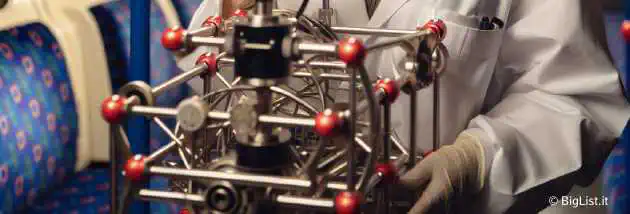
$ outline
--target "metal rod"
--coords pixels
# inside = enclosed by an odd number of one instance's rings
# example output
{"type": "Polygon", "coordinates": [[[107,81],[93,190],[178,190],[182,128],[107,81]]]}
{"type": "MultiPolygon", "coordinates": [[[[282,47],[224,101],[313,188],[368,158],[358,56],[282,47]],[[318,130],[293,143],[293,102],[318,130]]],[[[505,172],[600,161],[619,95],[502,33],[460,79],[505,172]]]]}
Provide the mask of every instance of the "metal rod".
{"type": "Polygon", "coordinates": [[[141,189],[138,194],[138,196],[141,200],[152,201],[162,201],[171,202],[186,203],[191,202],[200,205],[205,205],[206,203],[205,197],[201,195],[197,194],[192,194],[176,192],[158,191],[155,190],[141,189]]]}
{"type": "Polygon", "coordinates": [[[415,90],[411,90],[409,94],[410,98],[410,108],[409,135],[409,151],[410,155],[408,163],[408,168],[413,168],[414,165],[415,167],[416,157],[416,150],[417,152],[416,143],[416,125],[417,115],[416,117],[417,111],[417,93],[415,90]]]}
{"type": "Polygon", "coordinates": [[[214,37],[191,36],[190,41],[193,46],[208,46],[221,47],[224,45],[225,41],[225,39],[224,38],[214,37]]]}
{"type": "Polygon", "coordinates": [[[337,45],[335,44],[328,44],[312,43],[304,42],[299,44],[298,45],[298,49],[300,53],[307,54],[313,53],[314,54],[336,54],[337,52],[337,45]]]}
{"type": "Polygon", "coordinates": [[[391,155],[391,145],[389,139],[390,141],[391,131],[391,106],[389,102],[384,102],[383,107],[384,119],[383,123],[384,123],[383,148],[384,148],[383,153],[384,160],[382,160],[386,163],[388,162],[391,155]]]}
{"type": "Polygon", "coordinates": [[[158,159],[160,159],[167,155],[173,148],[176,148],[177,144],[175,141],[173,141],[168,144],[159,148],[159,149],[155,151],[145,159],[145,163],[150,163],[158,159]]]}
{"type": "MultiPolygon", "coordinates": [[[[329,80],[340,80],[345,81],[350,80],[351,77],[349,75],[341,74],[325,73],[323,73],[318,75],[319,78],[329,80]]],[[[290,74],[294,77],[301,78],[309,78],[313,76],[311,73],[305,72],[293,72],[290,74]]]]}
{"type": "Polygon", "coordinates": [[[174,135],[168,128],[165,123],[162,122],[159,118],[155,117],[153,117],[153,121],[174,141],[178,146],[178,152],[183,163],[187,169],[191,169],[191,165],[188,160],[187,162],[187,158],[186,153],[190,156],[194,156],[194,149],[192,152],[185,147],[184,143],[179,140],[179,138],[174,135]],[[187,153],[183,152],[185,150],[187,153]]]}
{"type": "Polygon", "coordinates": [[[264,115],[260,115],[258,118],[259,122],[273,125],[290,126],[314,127],[315,125],[315,120],[311,118],[306,118],[286,117],[270,116],[264,115]]]}
{"type": "MultiPolygon", "coordinates": [[[[178,178],[197,179],[220,180],[242,185],[246,185],[258,187],[268,187],[291,190],[309,190],[312,184],[311,182],[307,180],[276,176],[271,176],[251,175],[235,173],[218,172],[205,170],[192,169],[191,170],[167,167],[152,166],[147,170],[152,175],[178,178]]],[[[338,190],[345,190],[344,184],[329,182],[326,186],[331,189],[338,190]]]]}
{"type": "Polygon", "coordinates": [[[177,113],[176,109],[159,107],[139,106],[132,106],[130,109],[130,113],[150,117],[175,117],[177,113]]]}
{"type": "MultiPolygon", "coordinates": [[[[348,142],[353,142],[355,137],[356,132],[355,127],[356,129],[357,109],[357,105],[356,101],[357,95],[356,96],[357,81],[355,78],[351,78],[350,95],[350,113],[351,111],[350,118],[349,135],[347,136],[348,142]]],[[[355,191],[355,177],[354,179],[355,174],[354,157],[355,156],[354,151],[354,143],[348,143],[346,151],[347,174],[346,179],[346,183],[350,191],[355,191]]],[[[356,76],[357,74],[356,67],[351,70],[351,76],[356,76]]]]}
{"type": "MultiPolygon", "coordinates": [[[[383,144],[384,148],[383,150],[384,162],[389,164],[391,156],[391,145],[389,140],[391,135],[391,107],[389,102],[385,101],[383,105],[384,119],[383,124],[384,122],[384,127],[383,144]]],[[[384,206],[384,214],[388,214],[391,213],[391,189],[389,185],[383,185],[382,196],[382,202],[384,206]]]]}
{"type": "Polygon", "coordinates": [[[393,133],[391,136],[390,134],[390,141],[393,142],[393,143],[396,147],[398,149],[404,154],[408,155],[410,153],[407,150],[399,141],[394,135],[393,133]]]}
{"type": "Polygon", "coordinates": [[[340,158],[345,154],[345,149],[334,154],[318,164],[317,167],[317,169],[322,169],[331,163],[334,162],[340,158]]]}
{"type": "Polygon", "coordinates": [[[358,144],[365,152],[369,153],[373,152],[372,151],[371,147],[364,142],[361,138],[357,137],[354,138],[356,144],[358,144]]]}
{"type": "Polygon", "coordinates": [[[440,145],[440,112],[440,88],[439,79],[441,78],[436,77],[434,78],[433,89],[433,151],[435,151],[439,149],[440,145]]]}
{"type": "Polygon", "coordinates": [[[199,27],[201,28],[191,30],[187,32],[188,35],[197,36],[202,36],[215,35],[218,30],[217,26],[213,24],[213,25],[208,26],[204,27],[199,27]]]}
{"type": "Polygon", "coordinates": [[[332,210],[334,207],[334,201],[329,199],[324,199],[310,198],[293,196],[285,195],[277,195],[274,201],[282,205],[284,205],[295,206],[300,208],[305,207],[311,208],[318,209],[332,210]]]}
{"type": "Polygon", "coordinates": [[[393,37],[400,36],[417,33],[419,31],[411,30],[397,30],[389,29],[367,28],[345,27],[331,27],[334,32],[337,33],[346,34],[367,35],[384,36],[393,37]]]}
{"type": "Polygon", "coordinates": [[[371,45],[366,48],[367,51],[369,51],[377,49],[385,48],[393,46],[415,38],[421,38],[429,35],[433,32],[429,30],[422,30],[414,33],[394,38],[389,40],[376,43],[371,45]]]}
{"type": "Polygon", "coordinates": [[[161,94],[165,91],[175,87],[203,73],[207,70],[207,65],[203,64],[198,66],[197,66],[190,70],[186,72],[180,74],[160,84],[152,89],[152,93],[156,96],[160,95],[161,94]]]}
{"type": "MultiPolygon", "coordinates": [[[[334,69],[341,69],[339,70],[347,69],[347,66],[344,62],[336,60],[338,61],[311,61],[307,63],[309,67],[313,68],[334,69]]],[[[220,64],[226,64],[230,65],[235,63],[235,59],[233,58],[223,57],[218,60],[220,64]]],[[[296,62],[292,63],[292,66],[298,68],[306,68],[307,64],[305,60],[299,60],[296,62]]]]}

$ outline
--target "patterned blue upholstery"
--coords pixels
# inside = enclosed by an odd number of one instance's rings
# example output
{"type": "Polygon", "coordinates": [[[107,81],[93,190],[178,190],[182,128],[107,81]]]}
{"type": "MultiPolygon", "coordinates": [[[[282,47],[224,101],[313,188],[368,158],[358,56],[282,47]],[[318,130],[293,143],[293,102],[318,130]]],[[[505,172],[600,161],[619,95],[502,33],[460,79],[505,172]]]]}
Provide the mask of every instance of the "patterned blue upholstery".
{"type": "Polygon", "coordinates": [[[62,50],[54,37],[46,27],[40,24],[30,24],[0,32],[0,143],[0,202],[0,213],[11,213],[33,203],[37,196],[66,177],[66,172],[72,172],[75,165],[76,143],[78,131],[78,117],[71,84],[62,50]]]}
{"type": "Polygon", "coordinates": [[[87,169],[73,176],[65,181],[62,187],[58,188],[54,191],[49,192],[44,195],[47,200],[35,204],[32,209],[27,212],[35,214],[40,213],[44,214],[55,213],[84,214],[109,213],[110,209],[109,205],[110,183],[109,169],[87,169]]]}
{"type": "MultiPolygon", "coordinates": [[[[95,7],[91,10],[99,25],[106,49],[109,69],[114,91],[127,82],[126,73],[129,65],[130,45],[130,26],[128,0],[122,0],[95,7]]],[[[46,212],[63,213],[98,213],[98,209],[108,209],[108,191],[100,191],[93,188],[98,183],[88,184],[82,184],[75,182],[69,182],[45,197],[39,199],[38,204],[44,204],[27,213],[42,213],[46,212]],[[64,189],[74,191],[77,187],[80,191],[69,197],[63,194],[64,189]],[[91,203],[81,203],[77,198],[87,200],[91,203]],[[85,189],[79,186],[84,185],[85,189]]],[[[160,38],[166,24],[161,12],[156,5],[152,5],[151,12],[151,85],[156,85],[174,76],[180,72],[171,54],[160,45],[160,38]]],[[[188,23],[194,12],[202,0],[174,0],[173,2],[183,23],[188,23]]],[[[189,93],[186,86],[170,90],[156,100],[160,106],[174,106],[189,93]]],[[[168,142],[168,138],[156,125],[152,125],[150,145],[153,150],[168,142]]],[[[175,213],[179,208],[175,204],[151,203],[151,213],[175,213]]],[[[109,178],[107,172],[91,170],[87,172],[82,172],[78,176],[88,174],[98,181],[107,181],[109,178]]],[[[151,181],[151,188],[165,188],[166,180],[156,178],[151,181]]],[[[173,121],[164,121],[173,126],[173,121]]],[[[130,142],[134,143],[144,143],[142,142],[130,142]]],[[[105,182],[100,182],[103,186],[105,182]]]]}
{"type": "MultiPolygon", "coordinates": [[[[625,192],[627,187],[626,182],[626,178],[627,174],[625,164],[626,166],[627,149],[623,143],[619,143],[615,149],[613,150],[605,164],[603,175],[605,179],[604,182],[604,193],[608,198],[609,202],[608,211],[612,214],[627,214],[628,204],[624,202],[627,201],[627,193],[625,192]]],[[[630,129],[627,128],[622,138],[625,140],[630,136],[630,129]]]]}

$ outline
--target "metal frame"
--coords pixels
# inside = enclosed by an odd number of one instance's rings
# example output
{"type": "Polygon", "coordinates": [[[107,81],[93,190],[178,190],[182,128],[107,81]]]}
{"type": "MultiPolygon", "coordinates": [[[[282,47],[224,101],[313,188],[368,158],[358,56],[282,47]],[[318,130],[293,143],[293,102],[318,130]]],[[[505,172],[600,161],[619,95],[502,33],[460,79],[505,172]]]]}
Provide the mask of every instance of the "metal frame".
{"type": "MultiPolygon", "coordinates": [[[[376,84],[370,80],[366,68],[360,63],[340,60],[339,50],[346,47],[340,42],[326,42],[295,39],[287,47],[295,59],[289,77],[312,82],[304,89],[317,88],[322,104],[318,109],[309,104],[303,90],[292,92],[277,86],[281,80],[256,80],[255,85],[248,85],[253,80],[242,81],[238,78],[231,82],[226,80],[219,71],[215,73],[211,64],[199,63],[196,67],[154,87],[138,82],[128,84],[131,91],[125,91],[121,96],[127,97],[124,104],[126,112],[132,116],[142,116],[157,124],[173,141],[150,154],[144,161],[144,174],[183,180],[187,182],[184,192],[151,190],[145,188],[142,182],[125,179],[123,192],[112,191],[112,212],[124,213],[132,199],[180,202],[192,206],[203,206],[208,204],[208,196],[194,191],[196,182],[222,181],[261,193],[271,189],[288,191],[287,193],[272,195],[265,199],[276,205],[328,211],[333,211],[337,205],[334,199],[317,195],[312,191],[357,192],[378,196],[382,200],[369,202],[378,204],[376,213],[390,213],[391,193],[384,180],[389,174],[374,169],[377,161],[387,165],[393,160],[393,168],[399,175],[414,165],[417,159],[414,131],[409,137],[410,151],[403,147],[390,129],[390,110],[392,91],[406,91],[412,98],[410,131],[415,129],[416,101],[416,91],[434,83],[436,105],[434,111],[438,114],[439,104],[438,99],[439,89],[437,81],[445,66],[446,49],[440,43],[442,35],[433,28],[425,28],[415,31],[341,27],[331,27],[333,32],[360,35],[373,35],[393,38],[361,48],[367,52],[399,46],[408,51],[408,55],[426,54],[428,62],[418,62],[411,58],[404,64],[408,74],[391,81],[388,86],[376,84]],[[263,173],[247,173],[197,167],[203,160],[197,140],[201,138],[204,147],[209,146],[217,147],[215,151],[226,150],[227,140],[218,140],[212,145],[208,145],[210,135],[208,130],[219,130],[224,139],[230,139],[234,120],[232,96],[248,97],[247,92],[256,92],[258,102],[273,104],[271,108],[253,116],[253,123],[266,127],[286,127],[317,128],[317,118],[312,114],[334,110],[349,128],[338,138],[322,136],[315,149],[307,151],[308,160],[301,160],[297,163],[299,170],[296,176],[281,176],[263,173]],[[204,81],[204,97],[187,100],[176,108],[156,107],[148,100],[195,77],[201,77],[204,81]],[[347,109],[329,109],[326,100],[328,81],[350,81],[350,103],[347,109]],[[334,162],[339,164],[328,172],[335,177],[345,177],[345,182],[318,180],[315,170],[334,162]],[[291,105],[286,103],[292,103],[296,112],[302,107],[311,117],[289,117],[276,114],[277,109],[291,105]],[[180,157],[184,167],[156,165],[168,152],[180,157]],[[321,153],[329,143],[334,141],[344,142],[344,148],[325,158],[321,153]],[[210,83],[214,75],[227,87],[223,90],[212,90],[210,83]],[[171,131],[159,118],[177,118],[179,124],[171,131]],[[196,107],[194,118],[185,118],[188,110],[184,107],[196,107]],[[227,96],[227,108],[221,111],[216,105],[227,96]],[[303,58],[307,53],[324,56],[317,60],[303,58]],[[197,122],[203,123],[199,130],[186,127],[197,122]],[[367,154],[364,162],[356,161],[359,153],[367,154]],[[420,71],[430,75],[431,79],[421,79],[420,71]],[[369,114],[369,121],[363,121],[358,115],[369,114]],[[416,42],[422,44],[419,49],[410,44],[416,42]],[[314,73],[311,69],[323,69],[322,73],[314,73]],[[359,129],[368,130],[368,135],[361,133],[359,129]],[[274,100],[272,93],[282,97],[274,100]],[[398,149],[400,154],[393,154],[393,149],[398,149]],[[345,156],[345,161],[339,161],[345,156]]],[[[132,47],[133,72],[147,71],[149,61],[146,40],[146,15],[140,16],[138,8],[147,6],[148,0],[132,3],[132,36],[138,36],[132,47]]],[[[191,48],[203,46],[229,50],[214,59],[217,65],[228,65],[239,62],[230,56],[232,37],[212,37],[196,32],[184,36],[185,46],[191,48]]],[[[113,191],[119,182],[117,176],[122,171],[118,166],[120,156],[131,158],[129,140],[121,126],[112,123],[113,141],[111,145],[113,191]]],[[[253,23],[264,22],[271,13],[271,1],[258,0],[255,14],[249,17],[253,23]]],[[[265,44],[242,43],[242,49],[266,49],[265,44]]],[[[324,24],[330,25],[329,8],[322,8],[324,24]]],[[[439,130],[434,127],[435,150],[438,146],[439,130]]],[[[262,128],[255,132],[266,135],[271,134],[271,129],[262,128]]],[[[204,29],[213,32],[220,32],[216,25],[204,29]]],[[[438,125],[439,116],[434,117],[434,125],[438,125]]],[[[215,161],[228,156],[218,155],[215,161]]],[[[244,18],[236,17],[233,21],[244,18]]]]}

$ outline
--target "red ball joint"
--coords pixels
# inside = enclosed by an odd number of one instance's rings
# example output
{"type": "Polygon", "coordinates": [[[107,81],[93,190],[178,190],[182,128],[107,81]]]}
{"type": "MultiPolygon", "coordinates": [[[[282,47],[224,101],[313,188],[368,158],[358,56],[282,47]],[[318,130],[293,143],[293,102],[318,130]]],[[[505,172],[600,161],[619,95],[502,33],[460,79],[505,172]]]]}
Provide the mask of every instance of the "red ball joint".
{"type": "Polygon", "coordinates": [[[183,28],[179,27],[174,27],[172,28],[168,28],[163,34],[161,40],[163,47],[171,51],[178,51],[184,49],[185,38],[186,36],[186,32],[183,28]]]}
{"type": "Polygon", "coordinates": [[[393,184],[397,182],[398,180],[398,173],[396,167],[391,163],[381,163],[376,165],[375,170],[376,173],[381,176],[381,183],[386,184],[393,184]]]}
{"type": "Polygon", "coordinates": [[[210,27],[214,25],[215,26],[218,28],[223,22],[223,20],[221,16],[210,16],[203,22],[202,26],[205,27],[210,27]]]}
{"type": "Polygon", "coordinates": [[[146,178],[145,173],[146,175],[146,170],[145,157],[141,155],[136,155],[127,161],[124,167],[124,176],[128,179],[134,182],[137,182],[142,181],[146,178]]]}
{"type": "Polygon", "coordinates": [[[363,198],[361,194],[357,192],[341,192],[336,196],[335,201],[335,208],[336,214],[356,214],[360,213],[361,204],[363,203],[363,198]]]}
{"type": "Polygon", "coordinates": [[[344,119],[340,116],[338,112],[335,112],[330,109],[326,109],[325,111],[321,112],[316,116],[315,121],[315,132],[319,135],[323,137],[332,137],[337,136],[341,134],[344,123],[344,119]]]}
{"type": "Polygon", "coordinates": [[[365,59],[367,53],[366,49],[361,40],[354,38],[347,38],[339,42],[337,49],[337,53],[339,58],[347,64],[352,65],[358,65],[362,63],[365,59]]]}
{"type": "Polygon", "coordinates": [[[248,12],[246,10],[238,9],[239,10],[235,10],[232,15],[235,17],[248,17],[248,12]]]}
{"type": "Polygon", "coordinates": [[[205,64],[207,67],[207,71],[209,75],[214,76],[218,69],[217,64],[217,58],[215,54],[213,53],[207,53],[199,56],[196,62],[196,65],[205,64]]]}
{"type": "Polygon", "coordinates": [[[630,20],[626,20],[622,23],[621,30],[621,31],[626,42],[630,42],[630,20]]]}
{"type": "Polygon", "coordinates": [[[433,20],[429,20],[425,25],[420,28],[423,29],[428,29],[435,33],[440,41],[444,39],[446,37],[447,29],[446,25],[444,21],[440,19],[431,19],[433,20]]]}
{"type": "Polygon", "coordinates": [[[112,124],[117,124],[123,121],[127,115],[126,102],[126,98],[122,96],[116,95],[108,97],[102,102],[101,107],[101,114],[104,119],[108,122],[112,124]]]}
{"type": "Polygon", "coordinates": [[[384,91],[386,96],[385,97],[383,101],[386,101],[390,103],[394,103],[400,94],[400,88],[396,82],[396,81],[389,79],[381,79],[377,81],[375,86],[375,90],[380,90],[384,91]]]}

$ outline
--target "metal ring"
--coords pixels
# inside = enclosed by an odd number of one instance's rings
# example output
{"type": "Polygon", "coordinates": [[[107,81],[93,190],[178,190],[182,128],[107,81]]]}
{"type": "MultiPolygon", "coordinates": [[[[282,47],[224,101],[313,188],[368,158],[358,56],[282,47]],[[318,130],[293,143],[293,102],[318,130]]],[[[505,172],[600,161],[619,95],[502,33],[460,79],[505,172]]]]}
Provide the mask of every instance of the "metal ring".
{"type": "Polygon", "coordinates": [[[150,86],[146,83],[142,81],[133,81],[126,84],[119,89],[119,94],[126,97],[137,96],[139,99],[140,97],[141,105],[151,106],[155,106],[155,97],[152,91],[152,87],[150,86]]]}

